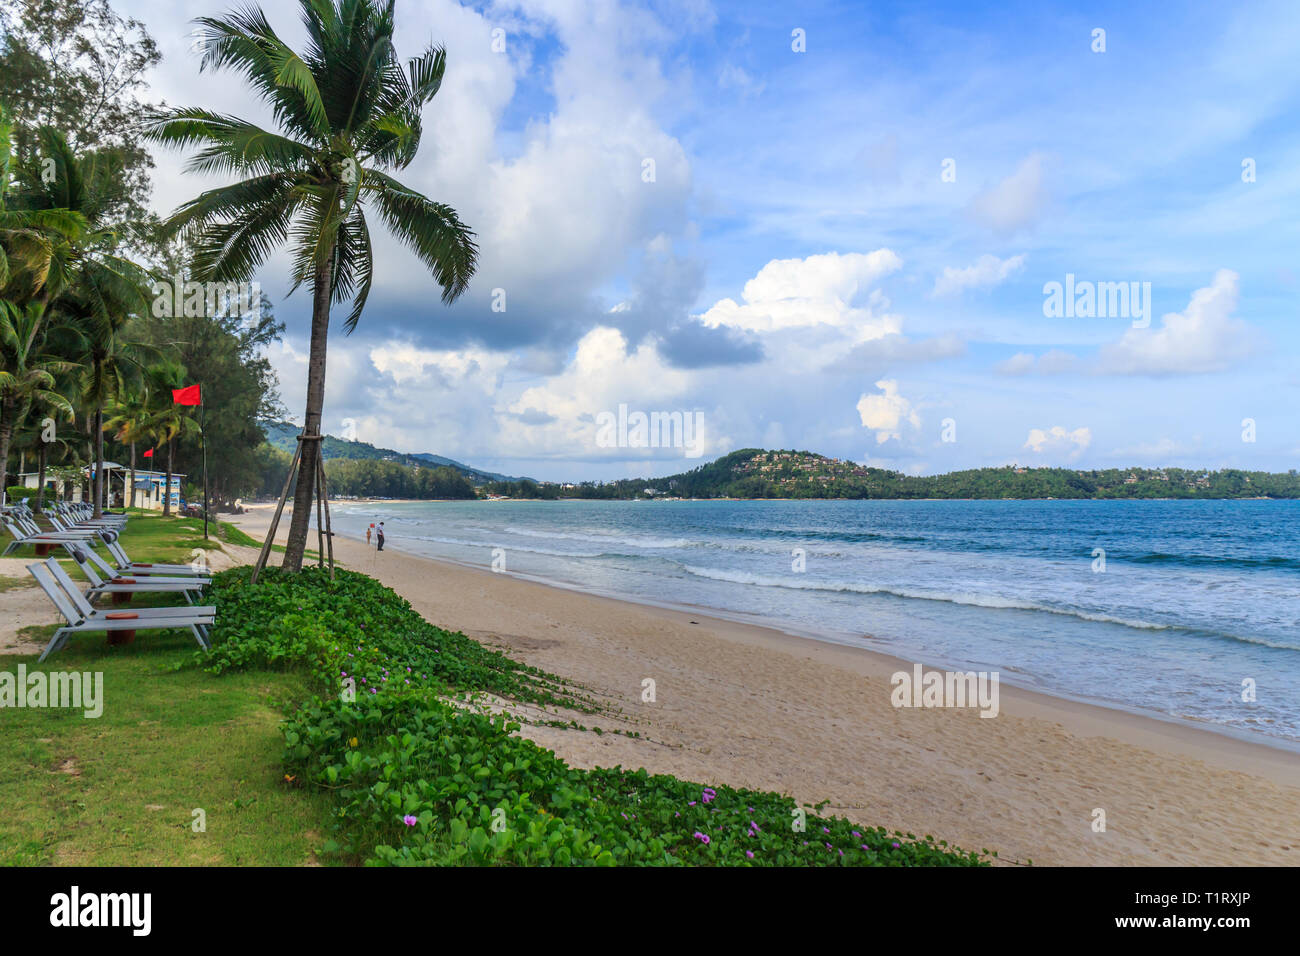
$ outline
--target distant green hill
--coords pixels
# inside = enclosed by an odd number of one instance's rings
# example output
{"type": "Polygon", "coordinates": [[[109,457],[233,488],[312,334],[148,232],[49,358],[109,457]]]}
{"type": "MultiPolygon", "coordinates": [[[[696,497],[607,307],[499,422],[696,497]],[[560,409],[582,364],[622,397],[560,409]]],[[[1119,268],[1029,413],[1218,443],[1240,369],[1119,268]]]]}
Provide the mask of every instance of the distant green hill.
{"type": "MultiPolygon", "coordinates": [[[[472,484],[479,485],[489,482],[524,482],[532,479],[509,476],[477,469],[452,459],[428,453],[408,454],[374,446],[368,443],[349,440],[327,435],[321,442],[325,459],[368,459],[389,461],[415,468],[450,467],[465,476],[472,484]]],[[[296,444],[296,436],[301,433],[301,428],[290,423],[265,421],[261,424],[266,433],[269,444],[292,455],[296,444]]]]}
{"type": "Polygon", "coordinates": [[[751,448],[737,451],[690,471],[662,478],[568,485],[492,482],[482,488],[486,493],[528,497],[638,498],[657,497],[709,498],[978,499],[1129,499],[1162,498],[1212,499],[1231,498],[1300,498],[1300,478],[1295,471],[1275,473],[1229,469],[1214,471],[1175,468],[1082,470],[1012,466],[964,470],[936,476],[912,476],[802,451],[786,450],[771,451],[751,448]]]}

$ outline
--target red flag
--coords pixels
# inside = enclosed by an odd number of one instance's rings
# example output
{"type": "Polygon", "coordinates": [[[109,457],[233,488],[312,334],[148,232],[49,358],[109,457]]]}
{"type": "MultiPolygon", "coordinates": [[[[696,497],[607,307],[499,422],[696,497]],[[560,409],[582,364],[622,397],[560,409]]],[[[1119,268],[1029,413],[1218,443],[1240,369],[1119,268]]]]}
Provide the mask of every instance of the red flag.
{"type": "Polygon", "coordinates": [[[201,405],[202,401],[201,396],[201,388],[199,384],[195,384],[181,389],[173,389],[173,398],[175,404],[191,406],[201,405]]]}
{"type": "Polygon", "coordinates": [[[150,448],[143,453],[143,458],[152,458],[154,454],[154,449],[150,448]]]}

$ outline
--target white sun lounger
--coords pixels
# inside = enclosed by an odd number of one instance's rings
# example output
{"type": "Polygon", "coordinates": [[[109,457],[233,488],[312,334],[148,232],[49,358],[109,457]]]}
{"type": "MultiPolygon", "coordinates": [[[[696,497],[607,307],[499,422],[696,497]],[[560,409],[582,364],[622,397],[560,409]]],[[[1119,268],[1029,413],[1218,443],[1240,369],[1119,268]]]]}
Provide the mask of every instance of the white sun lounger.
{"type": "Polygon", "coordinates": [[[166,572],[154,570],[152,565],[145,569],[125,571],[115,567],[91,549],[74,545],[67,548],[71,554],[75,549],[83,552],[87,561],[92,564],[105,576],[110,579],[120,577],[132,577],[156,583],[177,583],[192,584],[198,581],[200,586],[211,582],[211,574],[192,571],[189,566],[185,566],[190,573],[172,575],[166,572]]]}
{"type": "Polygon", "coordinates": [[[88,561],[85,551],[80,548],[69,548],[70,552],[91,585],[85,594],[91,603],[104,594],[126,594],[165,593],[180,594],[188,604],[193,604],[192,594],[201,592],[208,582],[199,578],[188,578],[178,582],[170,582],[159,579],[124,577],[100,578],[92,564],[88,561]]]}
{"type": "Polygon", "coordinates": [[[153,609],[137,609],[133,611],[104,611],[91,608],[55,560],[49,558],[45,564],[27,565],[28,569],[68,624],[55,632],[38,660],[43,661],[54,651],[66,646],[69,637],[74,633],[137,630],[185,629],[190,631],[201,648],[207,651],[210,647],[206,628],[215,622],[215,607],[196,607],[153,609]]]}
{"type": "Polygon", "coordinates": [[[120,543],[115,539],[106,539],[106,547],[116,563],[116,569],[118,574],[155,573],[173,575],[196,575],[203,576],[208,575],[208,571],[196,568],[189,564],[161,564],[133,562],[129,557],[120,543]]]}
{"type": "Polygon", "coordinates": [[[116,532],[98,528],[83,528],[71,527],[64,525],[57,520],[51,517],[52,531],[44,531],[31,517],[16,517],[15,522],[20,528],[33,535],[59,535],[88,539],[108,533],[116,534],[116,532]]]}
{"type": "Polygon", "coordinates": [[[4,521],[5,527],[13,538],[2,554],[7,555],[12,551],[25,545],[64,545],[84,542],[89,544],[91,536],[82,534],[70,535],[65,533],[53,532],[41,532],[33,533],[15,526],[11,521],[4,521]]]}

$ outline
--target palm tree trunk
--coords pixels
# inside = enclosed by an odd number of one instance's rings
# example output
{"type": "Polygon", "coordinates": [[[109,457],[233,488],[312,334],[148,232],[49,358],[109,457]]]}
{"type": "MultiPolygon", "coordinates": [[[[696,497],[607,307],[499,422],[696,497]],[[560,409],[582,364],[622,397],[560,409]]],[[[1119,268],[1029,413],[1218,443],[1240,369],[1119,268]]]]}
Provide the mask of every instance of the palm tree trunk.
{"type": "Polygon", "coordinates": [[[44,497],[45,491],[45,479],[47,460],[47,444],[43,440],[39,452],[38,482],[37,505],[35,510],[39,513],[43,512],[44,497]]]}
{"type": "Polygon", "coordinates": [[[94,500],[93,518],[97,519],[102,516],[104,482],[103,467],[103,429],[101,385],[101,368],[97,365],[95,371],[95,388],[96,404],[94,422],[94,442],[95,464],[93,487],[92,491],[94,500]]]}
{"type": "Polygon", "coordinates": [[[124,508],[129,508],[134,504],[135,494],[136,472],[136,443],[133,439],[130,443],[130,500],[127,501],[124,488],[124,508]]]}
{"type": "Polygon", "coordinates": [[[7,490],[8,473],[7,469],[10,446],[15,424],[13,418],[16,407],[7,402],[4,405],[3,414],[0,418],[0,490],[7,490]]]}
{"type": "MultiPolygon", "coordinates": [[[[325,264],[317,269],[314,281],[313,310],[304,436],[319,436],[323,407],[333,254],[332,248],[325,258],[325,264]]],[[[290,526],[282,568],[292,572],[300,571],[308,534],[320,441],[309,437],[302,450],[290,526]]]]}
{"type": "Polygon", "coordinates": [[[171,513],[170,504],[170,489],[172,478],[174,439],[169,439],[167,443],[167,454],[166,475],[163,493],[163,517],[169,517],[171,513]]]}

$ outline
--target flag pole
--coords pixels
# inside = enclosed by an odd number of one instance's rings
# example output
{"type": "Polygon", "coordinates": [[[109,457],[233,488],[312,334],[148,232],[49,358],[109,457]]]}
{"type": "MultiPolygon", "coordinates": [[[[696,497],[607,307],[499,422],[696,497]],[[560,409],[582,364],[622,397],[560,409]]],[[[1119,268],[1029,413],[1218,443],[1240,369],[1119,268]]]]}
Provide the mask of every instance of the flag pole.
{"type": "Polygon", "coordinates": [[[208,483],[208,474],[206,454],[206,404],[202,399],[202,394],[200,390],[200,397],[201,419],[200,424],[204,497],[204,539],[208,541],[209,488],[208,483]]]}

